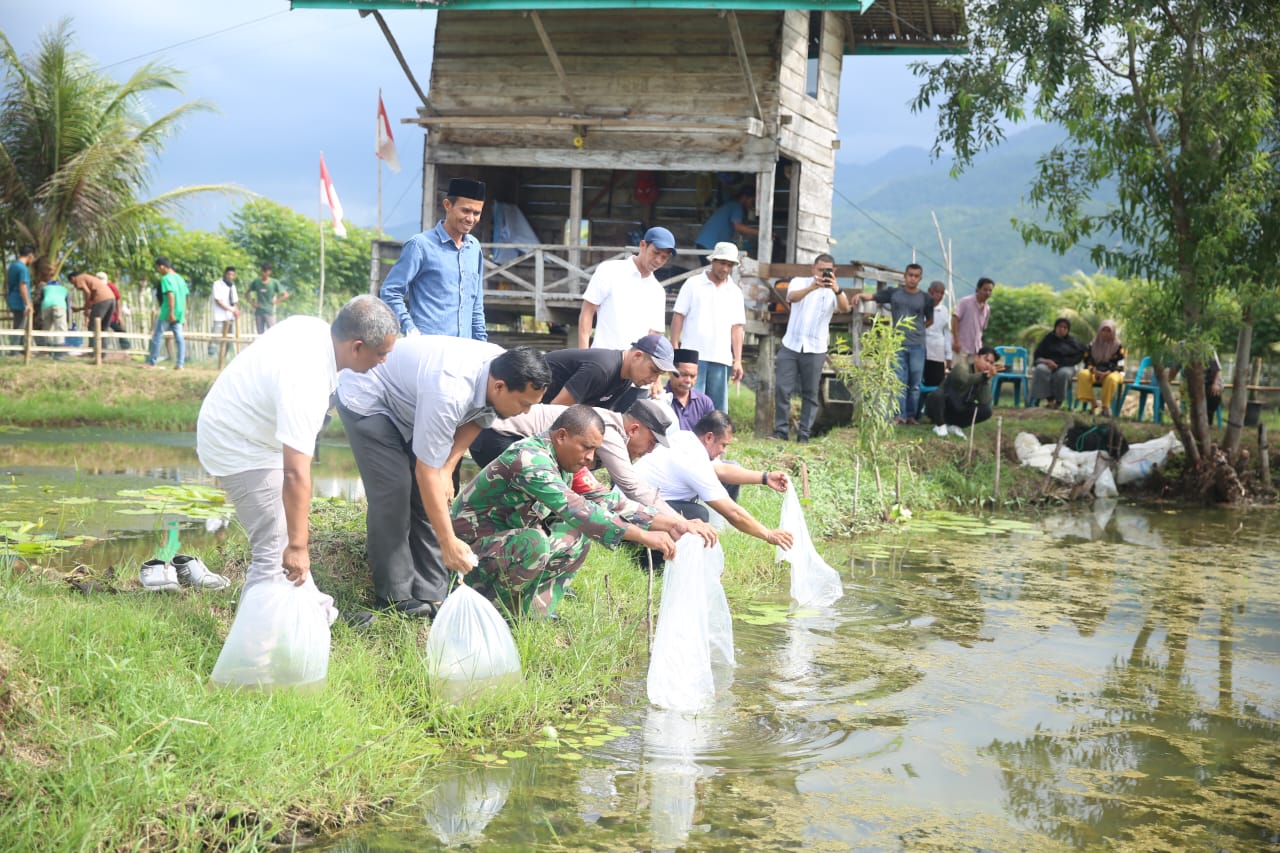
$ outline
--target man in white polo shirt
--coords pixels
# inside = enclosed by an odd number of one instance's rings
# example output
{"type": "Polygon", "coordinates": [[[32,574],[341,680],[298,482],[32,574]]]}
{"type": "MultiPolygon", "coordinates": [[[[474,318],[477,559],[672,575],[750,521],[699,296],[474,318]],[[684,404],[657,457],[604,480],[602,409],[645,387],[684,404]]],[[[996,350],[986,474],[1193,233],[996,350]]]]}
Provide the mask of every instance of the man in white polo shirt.
{"type": "Polygon", "coordinates": [[[353,298],[341,309],[331,325],[312,317],[292,316],[266,331],[220,374],[202,403],[197,424],[197,452],[202,466],[219,480],[248,536],[252,559],[246,571],[245,588],[283,576],[312,593],[332,624],[337,615],[332,598],[318,590],[310,572],[308,516],[311,496],[311,458],[341,369],[364,373],[384,361],[395,344],[399,330],[394,313],[376,297],[364,295],[353,298]]]}
{"type": "Polygon", "coordinates": [[[590,339],[592,347],[623,350],[644,336],[665,331],[665,292],[653,274],[669,261],[675,250],[674,235],[666,228],[654,227],[647,230],[636,254],[628,258],[606,261],[600,264],[593,275],[584,294],[578,322],[578,348],[586,349],[590,339]],[[597,323],[593,340],[591,336],[593,320],[597,323]]]}
{"type": "Polygon", "coordinates": [[[812,266],[812,277],[796,277],[789,283],[787,293],[790,310],[787,328],[775,359],[775,419],[774,438],[786,441],[789,433],[790,399],[799,386],[802,404],[796,440],[808,442],[818,411],[820,382],[829,344],[829,324],[836,309],[845,314],[850,311],[850,303],[846,294],[840,289],[836,279],[834,258],[825,252],[816,257],[812,266]]]}
{"type": "Polygon", "coordinates": [[[786,491],[788,479],[784,471],[753,471],[737,465],[713,462],[721,457],[733,439],[733,425],[726,413],[713,411],[700,420],[693,431],[670,429],[667,434],[668,446],[659,446],[636,463],[636,470],[642,479],[657,489],[660,495],[674,510],[687,518],[708,521],[709,513],[698,501],[718,511],[735,529],[788,550],[793,543],[792,534],[782,529],[767,529],[746,510],[729,497],[725,484],[763,484],[781,493],[786,491]]]}
{"type": "Polygon", "coordinates": [[[742,350],[746,316],[742,291],[732,278],[732,274],[739,261],[737,245],[729,242],[720,242],[708,257],[709,268],[688,279],[681,287],[674,306],[671,324],[671,341],[675,347],[695,350],[699,355],[699,366],[695,389],[709,395],[715,408],[721,411],[728,410],[728,386],[730,381],[739,381],[743,375],[742,350]]]}

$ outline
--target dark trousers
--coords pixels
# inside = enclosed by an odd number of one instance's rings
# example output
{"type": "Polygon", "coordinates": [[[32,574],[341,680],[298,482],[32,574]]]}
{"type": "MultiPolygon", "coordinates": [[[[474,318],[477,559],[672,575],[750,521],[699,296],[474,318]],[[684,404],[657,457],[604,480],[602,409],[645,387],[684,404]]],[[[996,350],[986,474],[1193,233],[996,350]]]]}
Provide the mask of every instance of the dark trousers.
{"type": "Polygon", "coordinates": [[[510,445],[521,439],[521,436],[498,432],[490,428],[483,428],[468,450],[476,465],[482,469],[504,452],[510,445]]]}
{"type": "Polygon", "coordinates": [[[945,361],[938,361],[926,360],[924,369],[923,380],[923,385],[930,386],[935,388],[940,386],[945,378],[946,374],[946,368],[945,361]]]}
{"type": "Polygon", "coordinates": [[[819,390],[826,353],[799,353],[780,344],[775,360],[775,420],[774,435],[785,440],[789,433],[790,399],[798,388],[802,401],[797,438],[808,439],[817,416],[819,405],[819,390]]]}
{"type": "Polygon", "coordinates": [[[359,415],[339,404],[338,409],[364,485],[368,505],[366,521],[368,559],[379,605],[405,600],[440,601],[446,596],[448,579],[437,538],[427,518],[415,476],[416,458],[409,443],[405,442],[397,428],[386,415],[359,415]]]}
{"type": "Polygon", "coordinates": [[[946,395],[941,388],[930,393],[926,399],[925,410],[931,420],[937,425],[952,425],[967,429],[972,424],[984,422],[992,416],[992,410],[989,405],[967,402],[953,395],[946,395]]]}

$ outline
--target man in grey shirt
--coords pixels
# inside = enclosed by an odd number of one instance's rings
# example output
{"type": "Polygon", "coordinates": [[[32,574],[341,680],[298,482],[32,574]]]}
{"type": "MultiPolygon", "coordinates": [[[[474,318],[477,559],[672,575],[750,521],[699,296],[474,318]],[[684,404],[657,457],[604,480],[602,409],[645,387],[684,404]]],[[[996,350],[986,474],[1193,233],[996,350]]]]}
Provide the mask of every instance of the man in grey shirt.
{"type": "Polygon", "coordinates": [[[482,429],[501,417],[518,415],[540,400],[551,378],[543,354],[526,346],[507,351],[487,342],[440,336],[418,336],[401,340],[386,363],[363,375],[344,370],[338,381],[339,411],[368,496],[367,547],[378,606],[416,617],[431,617],[447,592],[447,571],[464,573],[471,567],[472,551],[454,535],[448,507],[454,493],[453,473],[465,451],[482,429]]]}
{"type": "Polygon", "coordinates": [[[933,299],[918,287],[922,277],[922,266],[912,263],[905,268],[902,288],[886,288],[874,293],[861,293],[858,298],[863,301],[874,301],[889,305],[893,323],[897,326],[910,317],[911,322],[903,326],[904,340],[898,354],[897,377],[905,386],[899,400],[898,413],[894,420],[895,424],[917,424],[920,405],[919,391],[926,360],[926,330],[933,322],[933,299]]]}

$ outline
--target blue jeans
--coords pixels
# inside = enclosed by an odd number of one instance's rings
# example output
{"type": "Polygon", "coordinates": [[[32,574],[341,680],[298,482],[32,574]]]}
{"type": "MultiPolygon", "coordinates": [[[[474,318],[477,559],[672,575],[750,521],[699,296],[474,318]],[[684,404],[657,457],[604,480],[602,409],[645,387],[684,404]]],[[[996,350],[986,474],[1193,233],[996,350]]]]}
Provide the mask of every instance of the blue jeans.
{"type": "Polygon", "coordinates": [[[158,315],[151,340],[149,354],[146,360],[146,364],[153,365],[157,363],[163,342],[164,332],[169,331],[173,332],[176,350],[176,368],[184,367],[185,360],[185,342],[182,331],[182,322],[168,323],[166,311],[158,315]]]}
{"type": "Polygon", "coordinates": [[[900,349],[895,370],[898,379],[906,386],[899,400],[898,418],[915,418],[919,410],[920,387],[926,359],[926,344],[916,344],[914,345],[905,345],[900,349]]]}
{"type": "Polygon", "coordinates": [[[731,369],[729,365],[704,361],[699,364],[699,372],[694,388],[710,397],[715,408],[720,411],[728,413],[728,383],[731,369]]]}

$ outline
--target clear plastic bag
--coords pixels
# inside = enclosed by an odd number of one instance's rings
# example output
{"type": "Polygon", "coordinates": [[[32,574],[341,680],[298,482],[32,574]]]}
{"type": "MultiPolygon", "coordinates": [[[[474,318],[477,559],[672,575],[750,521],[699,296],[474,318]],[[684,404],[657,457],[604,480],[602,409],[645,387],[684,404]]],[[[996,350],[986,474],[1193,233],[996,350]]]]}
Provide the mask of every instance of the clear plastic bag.
{"type": "Polygon", "coordinates": [[[677,542],[675,559],[666,562],[658,624],[654,639],[647,679],[647,694],[651,703],[666,709],[680,711],[697,711],[709,705],[714,698],[715,687],[711,663],[711,647],[708,608],[707,572],[704,568],[704,543],[698,536],[685,535],[677,542]]]}
{"type": "Polygon", "coordinates": [[[709,644],[712,663],[718,667],[733,668],[736,664],[733,642],[732,618],[721,581],[724,564],[724,555],[720,544],[704,549],[702,561],[707,602],[709,644]]]}
{"type": "Polygon", "coordinates": [[[244,590],[230,631],[211,674],[211,682],[218,686],[256,688],[264,690],[290,687],[321,686],[326,679],[330,648],[330,631],[327,613],[317,601],[313,590],[296,586],[281,577],[280,580],[255,583],[244,590]]]}
{"type": "Polygon", "coordinates": [[[792,567],[790,590],[791,597],[801,606],[828,606],[844,595],[840,575],[821,558],[811,540],[798,495],[793,484],[789,482],[782,509],[780,527],[793,534],[793,546],[789,551],[777,547],[776,561],[788,560],[792,567]]]}
{"type": "Polygon", "coordinates": [[[521,681],[521,664],[510,628],[496,608],[484,596],[462,583],[448,595],[435,617],[426,644],[426,665],[431,679],[439,681],[447,696],[456,700],[505,684],[521,681]]]}

